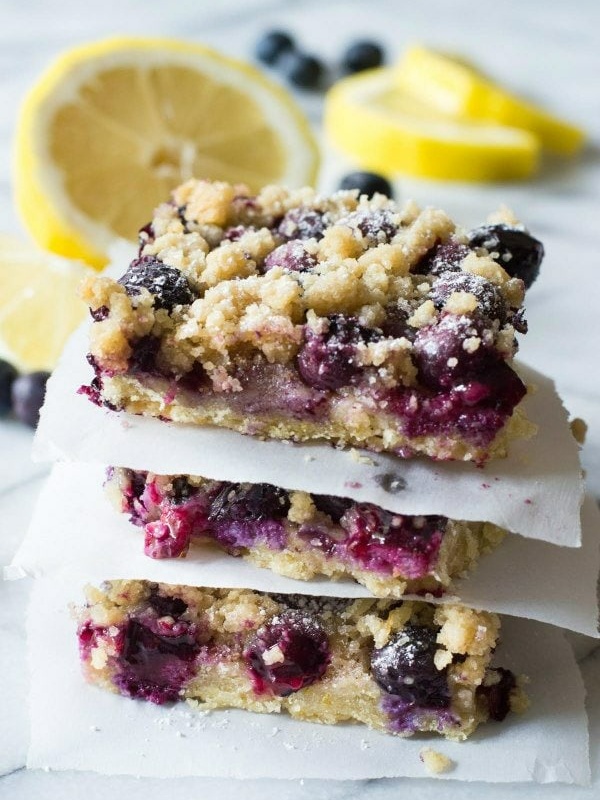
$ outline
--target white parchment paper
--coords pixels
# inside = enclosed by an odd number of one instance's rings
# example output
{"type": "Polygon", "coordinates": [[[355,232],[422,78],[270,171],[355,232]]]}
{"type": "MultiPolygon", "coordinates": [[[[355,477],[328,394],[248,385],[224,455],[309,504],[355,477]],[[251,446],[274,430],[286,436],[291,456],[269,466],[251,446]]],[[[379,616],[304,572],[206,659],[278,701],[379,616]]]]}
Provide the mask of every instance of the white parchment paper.
{"type": "Polygon", "coordinates": [[[152,471],[161,474],[194,474],[218,480],[264,482],[292,489],[350,497],[358,501],[371,502],[402,514],[440,514],[451,518],[489,521],[525,536],[567,546],[580,545],[579,509],[584,495],[578,448],[568,428],[567,415],[550,380],[527,367],[520,369],[528,383],[538,386],[538,392],[526,400],[528,416],[540,426],[539,434],[530,441],[514,442],[509,457],[479,468],[469,463],[437,463],[424,458],[404,460],[389,455],[365,454],[366,461],[350,451],[337,450],[325,444],[302,445],[262,440],[218,428],[183,425],[98,408],[77,392],[78,386],[89,382],[93,374],[85,359],[88,332],[85,326],[74,335],[49,383],[34,447],[34,457],[38,460],[90,461],[152,471]],[[401,489],[393,492],[385,489],[393,478],[401,489]]]}
{"type": "Polygon", "coordinates": [[[40,580],[34,586],[28,622],[31,675],[31,743],[27,762],[30,768],[94,770],[101,773],[164,777],[191,776],[358,779],[401,776],[430,777],[418,757],[423,746],[430,746],[452,758],[457,766],[443,778],[497,782],[519,781],[589,783],[588,740],[583,684],[571,650],[558,629],[522,620],[506,619],[503,625],[503,641],[497,653],[497,663],[530,676],[531,709],[522,716],[512,715],[503,723],[484,726],[466,743],[454,743],[432,736],[402,739],[377,733],[358,725],[324,726],[293,720],[283,715],[260,715],[236,710],[201,714],[182,704],[168,708],[119,697],[85,684],[80,674],[74,624],[67,609],[68,602],[81,602],[81,586],[75,582],[40,580]]]}
{"type": "MultiPolygon", "coordinates": [[[[143,531],[129,523],[127,517],[113,509],[101,488],[105,470],[98,465],[56,464],[41,495],[28,533],[7,574],[13,578],[29,575],[99,582],[106,579],[133,578],[180,584],[229,588],[242,587],[265,591],[355,597],[371,597],[365,588],[350,581],[333,582],[325,578],[306,582],[289,579],[230,556],[210,547],[193,547],[185,559],[152,560],[143,554],[143,531]]],[[[600,513],[592,500],[587,500],[583,510],[584,535],[582,548],[563,548],[510,534],[496,550],[482,558],[477,569],[457,585],[453,595],[434,602],[447,602],[458,598],[467,605],[506,614],[536,619],[592,636],[598,636],[596,584],[600,565],[600,513]]]]}

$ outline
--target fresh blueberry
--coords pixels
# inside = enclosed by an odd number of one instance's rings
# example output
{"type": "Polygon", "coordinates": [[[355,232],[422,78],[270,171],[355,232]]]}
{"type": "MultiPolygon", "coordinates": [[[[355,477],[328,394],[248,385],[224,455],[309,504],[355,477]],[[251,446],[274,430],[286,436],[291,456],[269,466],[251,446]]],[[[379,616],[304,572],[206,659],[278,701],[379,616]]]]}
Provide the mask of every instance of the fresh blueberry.
{"type": "Polygon", "coordinates": [[[30,427],[35,428],[38,422],[41,408],[45,399],[46,385],[51,373],[39,371],[19,376],[13,381],[11,389],[12,409],[16,418],[30,427]]]}
{"type": "Polygon", "coordinates": [[[437,649],[435,630],[428,627],[408,624],[383,647],[373,650],[371,658],[371,670],[374,679],[384,692],[399,697],[404,701],[423,707],[436,708],[446,708],[449,704],[449,693],[446,675],[446,670],[438,670],[434,663],[434,656],[437,649]]]}
{"type": "Polygon", "coordinates": [[[287,78],[291,84],[299,88],[306,89],[316,89],[322,81],[325,71],[323,63],[315,57],[307,54],[291,52],[285,63],[285,73],[287,78]]]}
{"type": "Polygon", "coordinates": [[[510,276],[522,279],[528,289],[538,276],[540,268],[544,255],[544,248],[541,242],[523,230],[502,224],[479,227],[469,233],[469,242],[472,247],[484,247],[510,276]]]}
{"type": "Polygon", "coordinates": [[[384,60],[384,52],[380,45],[372,41],[362,40],[354,43],[347,48],[343,55],[341,65],[343,71],[347,73],[353,73],[380,66],[384,60]]]}
{"type": "Polygon", "coordinates": [[[297,240],[292,240],[276,248],[266,257],[264,264],[264,271],[266,272],[274,267],[279,267],[294,272],[304,272],[309,271],[315,267],[317,263],[316,257],[308,252],[304,247],[301,241],[297,240]]]}
{"type": "Polygon", "coordinates": [[[284,53],[294,50],[294,42],[291,36],[284,31],[274,30],[266,33],[258,40],[255,49],[255,55],[258,60],[266,64],[272,65],[276,63],[284,53]]]}
{"type": "Polygon", "coordinates": [[[132,261],[127,271],[118,281],[126,290],[129,295],[137,295],[143,287],[154,295],[154,307],[170,310],[177,305],[190,305],[196,297],[192,292],[185,276],[179,270],[165,264],[153,256],[143,256],[132,261]]]}
{"type": "Polygon", "coordinates": [[[8,414],[11,409],[12,404],[11,397],[11,390],[14,382],[18,375],[17,371],[12,365],[5,361],[0,359],[0,415],[8,414]]]}
{"type": "Polygon", "coordinates": [[[356,348],[359,343],[369,338],[370,332],[359,325],[356,318],[339,315],[333,315],[328,318],[328,332],[316,333],[307,325],[305,332],[305,341],[297,357],[297,367],[302,380],[312,388],[333,390],[346,386],[361,369],[356,360],[356,348]]]}
{"type": "Polygon", "coordinates": [[[277,232],[285,241],[295,240],[299,239],[304,240],[313,238],[318,240],[322,238],[326,225],[323,216],[321,212],[308,207],[302,206],[289,210],[278,225],[277,232]]]}
{"type": "Polygon", "coordinates": [[[244,648],[243,656],[250,670],[255,692],[261,694],[268,692],[284,697],[312,684],[322,677],[330,661],[330,654],[327,634],[317,619],[309,612],[297,610],[287,610],[259,629],[244,648]]]}
{"type": "Polygon", "coordinates": [[[391,183],[383,176],[376,173],[364,171],[358,171],[345,175],[342,179],[339,185],[339,190],[358,190],[361,195],[366,195],[371,199],[375,193],[384,195],[392,199],[394,195],[391,183]]]}
{"type": "Polygon", "coordinates": [[[467,246],[453,240],[446,242],[437,244],[431,248],[412,270],[416,274],[424,274],[440,275],[445,272],[460,270],[464,259],[471,251],[467,246]]]}
{"type": "Polygon", "coordinates": [[[475,296],[479,304],[480,313],[492,320],[497,319],[503,324],[506,318],[506,304],[502,295],[496,286],[484,277],[461,271],[455,272],[444,272],[434,283],[431,290],[430,296],[436,308],[441,309],[452,294],[456,292],[462,292],[469,293],[475,296]]]}

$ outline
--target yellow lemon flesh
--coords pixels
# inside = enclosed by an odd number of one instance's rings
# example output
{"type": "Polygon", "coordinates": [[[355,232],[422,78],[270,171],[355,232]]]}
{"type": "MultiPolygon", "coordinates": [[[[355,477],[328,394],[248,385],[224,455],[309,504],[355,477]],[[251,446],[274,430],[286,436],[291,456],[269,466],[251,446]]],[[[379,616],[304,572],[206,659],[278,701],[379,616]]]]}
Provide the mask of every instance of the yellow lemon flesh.
{"type": "Polygon", "coordinates": [[[254,191],[271,182],[295,187],[315,182],[319,154],[308,123],[290,95],[253,68],[196,44],[176,40],[115,38],[75,48],[60,57],[32,89],[23,106],[17,131],[15,182],[17,203],[24,223],[40,245],[58,254],[83,259],[97,267],[105,265],[108,246],[117,235],[132,240],[158,203],[165,201],[174,187],[192,176],[246,184],[254,191]]]}
{"type": "Polygon", "coordinates": [[[460,120],[471,121],[476,120],[524,129],[536,135],[547,149],[561,155],[573,155],[581,149],[585,136],[582,130],[566,121],[552,115],[543,109],[507,91],[501,86],[486,77],[473,67],[457,58],[422,47],[414,46],[407,51],[395,69],[395,83],[399,90],[415,98],[424,98],[429,106],[460,120]]]}
{"type": "Polygon", "coordinates": [[[381,68],[341,80],[331,89],[326,98],[325,127],[332,142],[366,169],[390,174],[398,172],[417,177],[474,181],[495,181],[527,178],[536,170],[539,154],[539,143],[536,137],[522,130],[505,126],[460,121],[438,111],[397,87],[395,69],[381,68]]]}
{"type": "Polygon", "coordinates": [[[77,289],[83,278],[90,270],[81,263],[50,255],[11,237],[0,235],[0,357],[10,362],[22,371],[45,370],[51,371],[56,363],[67,338],[84,318],[87,309],[77,295],[77,289]]]}

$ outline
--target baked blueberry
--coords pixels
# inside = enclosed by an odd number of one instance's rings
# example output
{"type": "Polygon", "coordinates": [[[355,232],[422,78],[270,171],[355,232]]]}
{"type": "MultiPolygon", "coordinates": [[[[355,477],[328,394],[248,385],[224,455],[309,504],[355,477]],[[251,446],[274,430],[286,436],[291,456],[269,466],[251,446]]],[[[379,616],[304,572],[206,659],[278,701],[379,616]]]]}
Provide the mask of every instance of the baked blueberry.
{"type": "Polygon", "coordinates": [[[460,270],[456,272],[449,271],[442,273],[432,286],[430,297],[437,309],[441,309],[453,293],[460,292],[472,294],[477,299],[480,313],[484,316],[493,320],[498,319],[502,324],[506,319],[506,304],[502,295],[498,288],[486,278],[460,270]]]}
{"type": "Polygon", "coordinates": [[[308,325],[305,331],[305,341],[297,357],[297,365],[299,373],[304,382],[313,388],[334,390],[347,385],[360,370],[356,357],[356,348],[359,343],[369,338],[369,332],[360,326],[356,318],[340,315],[329,316],[328,331],[316,334],[308,325]]]}
{"type": "Polygon", "coordinates": [[[279,30],[273,30],[265,33],[258,41],[255,48],[255,55],[258,60],[266,64],[272,65],[278,62],[282,55],[294,49],[294,42],[291,36],[286,32],[279,30]]]}
{"type": "Polygon", "coordinates": [[[404,701],[423,707],[436,708],[446,708],[449,704],[449,691],[446,676],[446,670],[437,670],[434,661],[434,656],[437,649],[436,631],[429,627],[409,624],[383,647],[373,650],[371,658],[371,670],[374,679],[384,692],[399,697],[404,701]]]}
{"type": "Polygon", "coordinates": [[[280,222],[277,229],[277,233],[286,241],[299,239],[304,240],[313,238],[318,240],[322,238],[326,225],[322,212],[316,210],[305,206],[301,206],[288,211],[280,222]]]}
{"type": "Polygon", "coordinates": [[[154,297],[154,304],[156,308],[163,308],[169,311],[176,305],[190,305],[195,298],[185,276],[179,270],[165,264],[153,256],[143,256],[132,261],[127,271],[118,281],[124,287],[129,295],[139,294],[142,288],[147,289],[154,297]]]}
{"type": "Polygon", "coordinates": [[[509,275],[523,280],[528,289],[538,276],[540,268],[544,255],[544,248],[541,242],[523,230],[503,224],[481,226],[469,233],[469,242],[472,247],[481,247],[486,249],[490,254],[505,270],[509,275]]]}
{"type": "Polygon", "coordinates": [[[350,45],[343,54],[341,64],[342,70],[347,73],[353,73],[380,66],[384,60],[384,53],[382,47],[375,42],[367,40],[360,40],[350,45]]]}
{"type": "Polygon", "coordinates": [[[316,257],[308,252],[300,240],[292,240],[276,248],[267,256],[264,262],[264,272],[266,272],[274,267],[279,267],[294,272],[304,272],[309,271],[315,267],[317,263],[316,257]]]}
{"type": "Polygon", "coordinates": [[[440,275],[445,272],[460,270],[463,260],[471,251],[467,246],[453,240],[450,240],[444,243],[439,243],[429,250],[425,255],[412,270],[416,274],[425,274],[440,275]]]}
{"type": "Polygon", "coordinates": [[[17,371],[12,365],[5,361],[0,359],[0,415],[8,414],[12,407],[11,392],[12,386],[18,375],[17,371]]]}
{"type": "Polygon", "coordinates": [[[357,171],[345,175],[340,182],[339,189],[344,190],[348,190],[357,189],[361,195],[366,195],[371,199],[375,193],[383,194],[391,199],[394,195],[391,183],[383,176],[376,173],[364,171],[357,171]]]}
{"type": "Polygon", "coordinates": [[[259,694],[270,692],[279,696],[285,697],[317,681],[324,673],[330,661],[330,654],[327,634],[317,619],[310,613],[300,610],[286,610],[258,630],[244,649],[243,656],[250,670],[255,692],[259,694]]]}

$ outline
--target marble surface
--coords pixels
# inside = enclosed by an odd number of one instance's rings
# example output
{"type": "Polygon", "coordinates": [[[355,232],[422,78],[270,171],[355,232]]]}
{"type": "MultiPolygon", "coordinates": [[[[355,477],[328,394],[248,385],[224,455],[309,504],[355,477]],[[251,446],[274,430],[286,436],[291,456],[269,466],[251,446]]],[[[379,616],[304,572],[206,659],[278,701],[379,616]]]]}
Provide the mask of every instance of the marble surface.
{"type": "MultiPolygon", "coordinates": [[[[239,57],[247,56],[260,30],[277,25],[293,30],[305,46],[333,62],[345,44],[358,35],[372,35],[384,43],[392,55],[412,41],[423,41],[466,54],[511,84],[586,126],[592,144],[575,164],[547,161],[539,178],[523,185],[481,186],[402,180],[397,183],[398,195],[442,206],[467,226],[480,222],[483,215],[504,202],[515,209],[547,246],[544,275],[528,296],[530,332],[521,356],[556,379],[572,413],[585,416],[590,424],[589,442],[584,455],[592,490],[600,496],[600,380],[597,369],[600,334],[597,223],[600,201],[600,97],[596,79],[600,69],[600,5],[593,0],[565,4],[556,0],[547,0],[542,7],[534,0],[508,0],[500,6],[491,0],[425,0],[411,5],[390,0],[320,3],[313,0],[222,0],[211,4],[188,0],[169,5],[151,0],[105,0],[90,11],[75,0],[2,0],[0,7],[0,204],[1,232],[21,232],[12,202],[10,174],[12,138],[18,105],[27,88],[50,59],[67,46],[111,34],[155,34],[184,36],[211,44],[239,57]]],[[[29,585],[25,582],[0,584],[0,773],[0,796],[17,800],[34,797],[65,800],[85,796],[155,800],[167,791],[170,798],[231,798],[297,800],[313,798],[384,800],[410,792],[412,800],[528,798],[578,800],[597,798],[600,787],[600,653],[593,654],[582,663],[589,694],[594,787],[466,784],[460,786],[437,780],[382,780],[361,782],[293,781],[236,781],[202,779],[156,780],[78,773],[47,773],[24,770],[27,735],[25,707],[27,690],[23,620],[29,585]]],[[[9,561],[22,536],[47,467],[29,463],[31,433],[13,422],[0,423],[0,565],[9,561]]],[[[347,165],[329,153],[322,176],[322,188],[332,188],[347,165]]],[[[321,105],[318,97],[305,95],[298,98],[317,127],[321,105]]]]}

